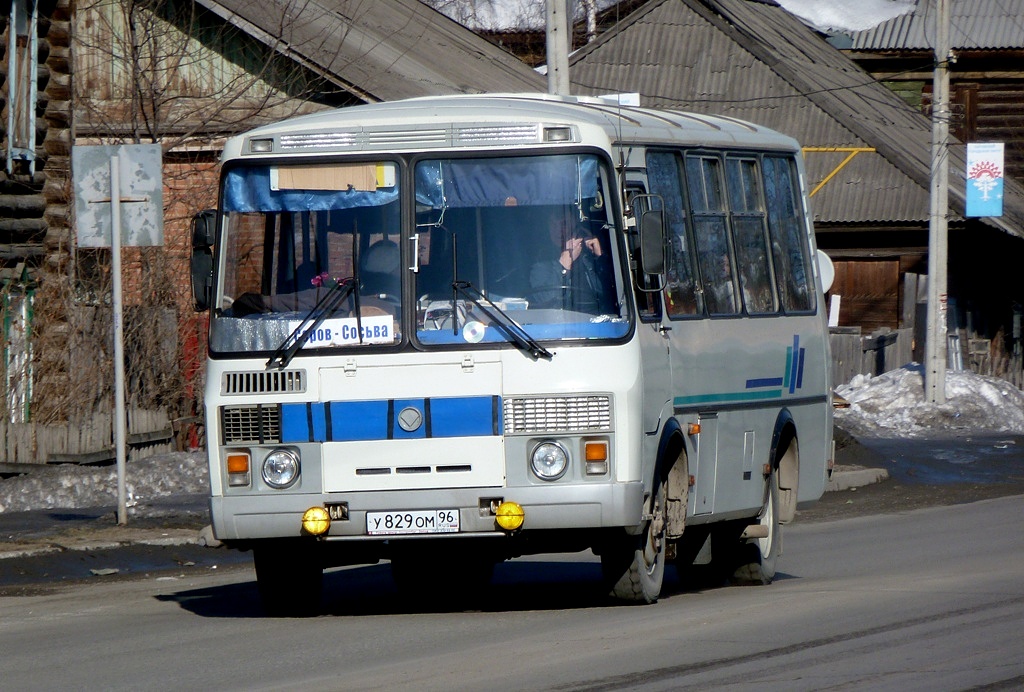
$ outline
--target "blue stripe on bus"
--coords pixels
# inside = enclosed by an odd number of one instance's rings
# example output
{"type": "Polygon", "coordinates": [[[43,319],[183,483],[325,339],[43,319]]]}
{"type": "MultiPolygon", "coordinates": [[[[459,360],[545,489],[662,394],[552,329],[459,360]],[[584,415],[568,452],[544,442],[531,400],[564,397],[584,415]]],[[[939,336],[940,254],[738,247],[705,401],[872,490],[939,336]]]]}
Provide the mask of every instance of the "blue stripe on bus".
{"type": "Polygon", "coordinates": [[[799,335],[794,335],[792,347],[787,349],[787,355],[789,358],[789,362],[787,365],[787,371],[789,375],[787,382],[790,394],[794,392],[797,378],[797,369],[799,354],[799,335]]]}
{"type": "Polygon", "coordinates": [[[310,434],[310,405],[305,403],[282,404],[280,410],[281,426],[280,435],[282,442],[304,442],[311,441],[310,434]]]}
{"type": "Polygon", "coordinates": [[[497,396],[473,396],[469,397],[452,397],[317,403],[287,403],[281,405],[281,443],[338,441],[352,441],[488,436],[504,434],[501,416],[501,398],[497,396]],[[423,421],[415,430],[405,431],[398,423],[398,417],[405,408],[414,407],[422,413],[423,421]]]}
{"type": "Polygon", "coordinates": [[[772,378],[768,378],[750,379],[746,381],[746,388],[749,389],[763,387],[779,387],[783,385],[784,381],[782,377],[774,377],[772,378]]]}
{"type": "Polygon", "coordinates": [[[500,416],[496,421],[492,397],[453,397],[430,399],[430,418],[433,437],[443,437],[491,436],[500,434],[500,416]]]}
{"type": "Polygon", "coordinates": [[[800,346],[800,338],[798,334],[793,336],[793,346],[787,346],[784,364],[784,375],[780,377],[769,377],[753,378],[745,380],[746,391],[703,394],[675,397],[673,401],[676,406],[683,406],[699,404],[731,403],[747,401],[755,401],[781,398],[785,392],[793,395],[797,389],[802,389],[806,352],[806,348],[800,346]],[[760,388],[773,388],[765,391],[750,391],[760,388]]]}
{"type": "Polygon", "coordinates": [[[781,398],[782,394],[781,388],[776,390],[750,391],[706,394],[674,397],[673,402],[674,406],[683,406],[697,404],[734,402],[752,400],[761,400],[781,398]]]}
{"type": "Polygon", "coordinates": [[[325,405],[330,407],[332,426],[330,441],[384,440],[389,438],[389,400],[375,400],[373,401],[329,402],[325,405]]]}

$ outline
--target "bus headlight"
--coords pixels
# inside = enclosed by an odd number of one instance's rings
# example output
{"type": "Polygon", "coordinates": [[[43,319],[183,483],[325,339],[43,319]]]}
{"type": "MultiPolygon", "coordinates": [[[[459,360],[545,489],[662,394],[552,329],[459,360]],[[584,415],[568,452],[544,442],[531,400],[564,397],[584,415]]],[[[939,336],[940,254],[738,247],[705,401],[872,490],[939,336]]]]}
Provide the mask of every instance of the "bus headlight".
{"type": "Polygon", "coordinates": [[[262,477],[266,484],[273,488],[282,489],[291,486],[298,478],[300,467],[298,455],[293,451],[282,449],[271,452],[262,463],[262,477]]]}
{"type": "Polygon", "coordinates": [[[563,446],[555,442],[542,442],[535,447],[531,456],[531,466],[535,475],[542,480],[555,480],[561,477],[568,467],[569,459],[569,454],[563,446]]]}

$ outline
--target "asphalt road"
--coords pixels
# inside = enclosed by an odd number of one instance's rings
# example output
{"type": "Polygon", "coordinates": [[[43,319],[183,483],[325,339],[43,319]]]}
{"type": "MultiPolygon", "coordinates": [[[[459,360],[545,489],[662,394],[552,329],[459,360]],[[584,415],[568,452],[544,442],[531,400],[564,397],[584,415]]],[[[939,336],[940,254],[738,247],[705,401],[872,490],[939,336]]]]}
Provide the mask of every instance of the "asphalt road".
{"type": "Polygon", "coordinates": [[[1024,537],[1017,529],[1024,496],[1012,496],[979,502],[833,520],[810,521],[788,527],[777,581],[768,587],[687,588],[670,569],[666,591],[659,603],[648,607],[610,605],[599,591],[599,565],[588,553],[509,562],[498,568],[494,586],[480,601],[448,608],[399,596],[384,565],[336,570],[328,573],[324,615],[310,619],[263,619],[250,568],[186,570],[143,578],[64,584],[40,594],[0,598],[0,677],[3,689],[219,689],[456,690],[511,689],[551,690],[820,689],[1018,689],[1024,685],[1024,642],[1018,630],[1024,615],[1024,537]]]}
{"type": "MultiPolygon", "coordinates": [[[[0,555],[20,555],[14,559],[0,559],[0,596],[47,592],[59,585],[98,580],[121,581],[221,569],[248,568],[252,562],[250,554],[193,545],[197,531],[208,523],[205,498],[198,496],[162,499],[132,517],[127,528],[116,528],[114,508],[37,511],[12,515],[0,513],[0,555]]],[[[951,505],[1024,493],[1024,436],[992,434],[971,436],[964,434],[916,439],[855,439],[837,429],[837,462],[844,467],[867,467],[883,469],[889,476],[889,481],[825,494],[816,505],[799,511],[796,524],[801,524],[879,514],[894,514],[937,505],[951,505]]]]}

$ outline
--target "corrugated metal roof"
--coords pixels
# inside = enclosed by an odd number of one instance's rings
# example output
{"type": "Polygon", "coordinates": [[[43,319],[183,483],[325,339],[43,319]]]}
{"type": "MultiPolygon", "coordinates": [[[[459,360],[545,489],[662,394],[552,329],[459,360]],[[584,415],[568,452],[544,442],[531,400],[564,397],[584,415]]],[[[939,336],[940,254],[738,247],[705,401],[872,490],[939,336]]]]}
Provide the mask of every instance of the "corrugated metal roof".
{"type": "MultiPolygon", "coordinates": [[[[951,46],[955,49],[987,49],[991,50],[1024,48],[1024,0],[951,0],[950,34],[951,46]]],[[[885,22],[871,29],[849,33],[853,40],[852,50],[930,50],[934,47],[935,27],[935,8],[933,2],[919,2],[916,8],[909,13],[885,22]]]]}
{"type": "Polygon", "coordinates": [[[198,3],[278,50],[293,57],[365,101],[371,102],[437,94],[474,93],[497,90],[511,92],[544,91],[546,80],[510,54],[416,0],[306,0],[298,7],[288,0],[197,0],[198,3]]]}
{"type": "MultiPolygon", "coordinates": [[[[794,137],[806,147],[875,147],[876,154],[860,154],[811,200],[817,222],[828,224],[872,224],[927,223],[929,212],[931,122],[874,79],[796,18],[777,5],[743,0],[653,0],[571,58],[570,77],[577,91],[592,94],[639,91],[644,105],[722,114],[760,123],[794,137]]],[[[1024,189],[1007,181],[1004,218],[986,220],[1010,234],[1024,237],[1024,189]]],[[[950,210],[963,211],[963,184],[956,181],[964,167],[963,147],[950,148],[950,210]]],[[[807,168],[812,186],[824,178],[845,155],[838,154],[807,154],[807,168]]]]}

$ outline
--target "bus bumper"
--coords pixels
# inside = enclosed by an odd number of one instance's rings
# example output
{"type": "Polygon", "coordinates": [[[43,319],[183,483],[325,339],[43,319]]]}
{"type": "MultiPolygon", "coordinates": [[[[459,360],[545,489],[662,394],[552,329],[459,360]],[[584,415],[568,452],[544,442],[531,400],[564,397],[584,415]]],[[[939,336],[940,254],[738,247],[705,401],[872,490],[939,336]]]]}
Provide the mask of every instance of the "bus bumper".
{"type": "Polygon", "coordinates": [[[536,486],[505,488],[480,488],[346,493],[215,496],[211,498],[211,516],[216,537],[224,542],[301,536],[301,515],[312,506],[343,506],[347,519],[332,521],[326,540],[382,540],[382,536],[367,536],[366,512],[458,509],[460,517],[459,533],[447,537],[504,533],[496,525],[492,509],[503,501],[514,501],[524,508],[525,520],[522,531],[553,529],[588,529],[638,526],[643,518],[644,493],[642,482],[628,483],[536,486]]]}

